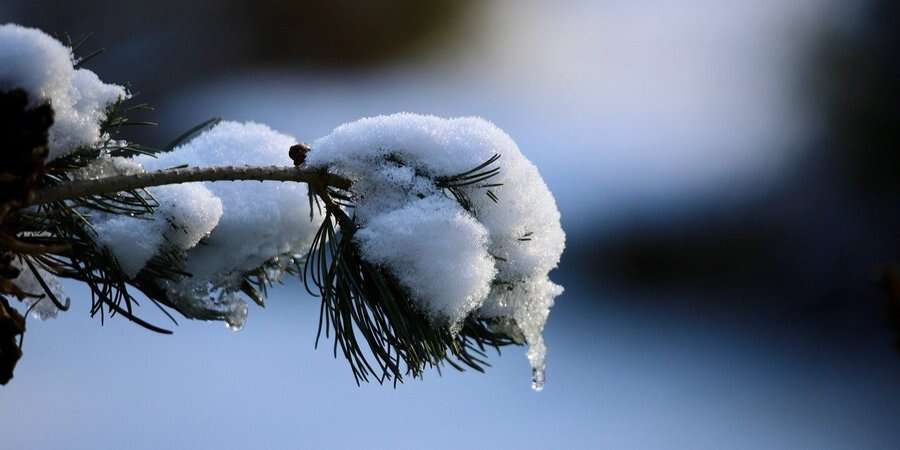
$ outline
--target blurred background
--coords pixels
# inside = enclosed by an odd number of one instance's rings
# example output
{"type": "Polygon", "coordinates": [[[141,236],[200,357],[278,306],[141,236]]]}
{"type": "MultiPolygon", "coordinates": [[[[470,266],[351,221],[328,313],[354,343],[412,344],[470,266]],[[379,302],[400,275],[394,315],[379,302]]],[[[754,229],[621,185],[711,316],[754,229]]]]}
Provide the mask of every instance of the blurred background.
{"type": "Polygon", "coordinates": [[[521,347],[504,351],[487,374],[444,372],[398,386],[356,386],[344,361],[333,359],[328,345],[313,350],[318,305],[291,280],[273,292],[267,310],[253,309],[245,329],[233,334],[219,324],[182,322],[174,336],[157,336],[121,320],[92,321],[85,292],[72,285],[73,310],[50,322],[31,321],[16,378],[0,391],[0,429],[7,448],[51,449],[72,448],[365,448],[900,449],[900,295],[900,275],[891,264],[900,261],[900,57],[900,4],[894,1],[782,0],[501,1],[415,0],[318,2],[249,0],[143,2],[6,0],[0,3],[0,22],[15,22],[76,39],[93,32],[83,51],[107,50],[86,64],[106,81],[129,84],[139,100],[157,108],[138,118],[160,122],[158,128],[135,130],[132,139],[159,146],[208,117],[259,121],[309,142],[342,123],[367,115],[408,111],[448,116],[481,115],[507,131],[539,169],[557,198],[568,237],[567,251],[552,278],[566,287],[547,323],[548,383],[543,393],[530,392],[530,371],[521,347]]]}

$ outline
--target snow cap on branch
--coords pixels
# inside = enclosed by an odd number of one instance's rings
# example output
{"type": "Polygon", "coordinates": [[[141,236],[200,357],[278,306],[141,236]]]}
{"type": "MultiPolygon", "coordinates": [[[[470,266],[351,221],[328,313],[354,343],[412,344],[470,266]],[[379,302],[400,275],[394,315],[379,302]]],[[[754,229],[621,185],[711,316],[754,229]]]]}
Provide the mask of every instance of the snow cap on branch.
{"type": "MultiPolygon", "coordinates": [[[[196,277],[209,278],[225,273],[240,273],[255,269],[276,256],[305,253],[318,225],[310,220],[307,186],[302,183],[274,182],[248,182],[231,182],[203,183],[204,187],[222,201],[223,215],[202,246],[196,247],[188,254],[186,269],[196,277]]],[[[298,141],[294,138],[275,131],[263,124],[230,122],[226,120],[170,152],[159,154],[155,157],[143,156],[135,159],[148,170],[157,170],[185,164],[208,167],[223,166],[238,166],[291,165],[287,150],[298,141]]]]}
{"type": "MultiPolygon", "coordinates": [[[[306,185],[299,183],[244,181],[245,182],[193,183],[154,187],[147,189],[160,205],[150,218],[122,216],[99,217],[94,222],[98,243],[108,248],[128,276],[135,277],[155,255],[174,250],[181,255],[182,270],[192,275],[164,284],[172,298],[186,314],[203,319],[225,320],[232,328],[240,328],[247,311],[246,305],[235,294],[246,274],[262,269],[267,281],[276,282],[293,262],[294,256],[305,253],[321,219],[311,221],[306,185]]],[[[79,171],[82,178],[96,178],[165,169],[186,164],[194,166],[289,165],[287,149],[298,141],[265,126],[253,123],[222,122],[169,152],[129,159],[106,157],[79,171]]]]}
{"type": "MultiPolygon", "coordinates": [[[[277,281],[293,262],[294,257],[305,253],[322,217],[311,221],[306,184],[269,181],[263,182],[246,182],[188,184],[211,194],[220,204],[221,214],[201,245],[192,245],[185,255],[184,268],[191,276],[169,286],[175,295],[182,297],[184,301],[203,300],[209,308],[226,310],[232,315],[225,317],[233,328],[240,328],[241,316],[246,314],[246,307],[230,293],[236,291],[245,274],[262,268],[268,281],[277,281]]],[[[232,165],[290,165],[287,149],[298,142],[294,138],[257,123],[226,122],[220,123],[170,152],[159,154],[155,157],[145,156],[134,159],[148,170],[158,170],[185,164],[208,167],[232,165]]],[[[183,195],[180,201],[184,203],[201,197],[199,190],[193,195],[183,195]]],[[[213,217],[193,212],[198,222],[203,223],[202,217],[213,217]]],[[[185,207],[185,215],[193,208],[185,207]]]]}
{"type": "Polygon", "coordinates": [[[541,334],[554,299],[563,289],[549,280],[548,274],[558,263],[566,241],[555,200],[533,164],[523,156],[513,139],[490,122],[474,117],[449,119],[408,113],[401,113],[362,119],[336,128],[332,133],[314,142],[306,165],[325,168],[353,180],[354,206],[360,229],[356,237],[364,258],[388,269],[408,290],[415,301],[435,319],[457,324],[470,314],[510,321],[529,344],[529,357],[538,385],[543,376],[545,348],[541,334]],[[500,173],[482,182],[460,188],[472,204],[464,206],[435,180],[467,172],[499,154],[500,173]]]}
{"type": "Polygon", "coordinates": [[[0,93],[20,88],[28,94],[31,108],[49,101],[54,113],[54,122],[49,131],[49,160],[60,157],[82,146],[93,146],[101,139],[100,124],[105,120],[108,107],[120,100],[128,97],[125,87],[104,83],[90,70],[75,67],[75,62],[71,49],[42,31],[13,24],[0,25],[0,93]]]}
{"type": "Polygon", "coordinates": [[[223,213],[222,201],[202,185],[188,184],[155,187],[148,190],[158,202],[159,206],[149,218],[134,217],[119,215],[110,216],[104,220],[97,220],[94,226],[99,242],[109,248],[119,263],[123,271],[130,277],[135,277],[151,258],[165,248],[184,251],[191,249],[204,237],[215,228],[223,213]]]}

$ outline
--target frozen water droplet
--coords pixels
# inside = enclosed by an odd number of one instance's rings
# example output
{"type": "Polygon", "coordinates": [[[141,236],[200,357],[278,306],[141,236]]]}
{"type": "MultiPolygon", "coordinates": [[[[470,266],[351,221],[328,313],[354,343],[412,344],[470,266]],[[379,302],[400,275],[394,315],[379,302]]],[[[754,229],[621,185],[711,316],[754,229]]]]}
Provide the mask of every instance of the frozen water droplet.
{"type": "Polygon", "coordinates": [[[544,368],[534,368],[532,371],[532,389],[537,392],[539,392],[543,390],[545,383],[545,372],[544,368]]]}
{"type": "Polygon", "coordinates": [[[238,302],[233,305],[231,311],[225,318],[226,327],[235,332],[240,331],[245,324],[248,313],[248,308],[246,304],[242,302],[238,302]]]}

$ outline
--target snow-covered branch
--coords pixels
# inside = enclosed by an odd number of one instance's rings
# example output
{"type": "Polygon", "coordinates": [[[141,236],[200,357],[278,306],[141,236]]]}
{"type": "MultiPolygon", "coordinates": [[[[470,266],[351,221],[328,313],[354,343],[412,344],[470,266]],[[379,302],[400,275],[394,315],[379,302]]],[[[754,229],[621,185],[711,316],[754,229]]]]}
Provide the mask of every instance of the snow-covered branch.
{"type": "Polygon", "coordinates": [[[130,97],[123,87],[104,83],[93,72],[77,67],[72,51],[40,30],[0,24],[0,176],[0,251],[0,384],[10,376],[19,354],[6,352],[25,330],[13,327],[22,316],[7,299],[18,299],[34,317],[50,318],[69,303],[57,279],[68,278],[84,283],[91,290],[92,314],[120,315],[154,331],[166,331],[139,318],[137,291],[166,311],[173,310],[190,319],[224,321],[231,329],[241,329],[249,311],[245,296],[262,306],[267,288],[285,276],[296,275],[321,302],[320,327],[347,359],[357,380],[397,381],[445,364],[483,371],[486,348],[526,343],[536,390],[543,386],[546,349],[542,333],[554,301],[564,290],[549,279],[564,250],[565,237],[555,199],[538,172],[510,136],[486,120],[476,117],[450,118],[404,113],[366,118],[340,126],[305,148],[295,138],[260,124],[217,121],[195,127],[167,151],[149,149],[115,137],[126,113],[118,109],[130,97]]]}
{"type": "Polygon", "coordinates": [[[274,166],[220,166],[218,167],[194,167],[162,170],[85,180],[79,180],[49,187],[36,191],[30,204],[36,205],[96,195],[109,194],[157,186],[197,182],[230,181],[266,181],[297,182],[335,187],[341,189],[350,189],[350,180],[319,170],[307,170],[296,167],[274,166]]]}

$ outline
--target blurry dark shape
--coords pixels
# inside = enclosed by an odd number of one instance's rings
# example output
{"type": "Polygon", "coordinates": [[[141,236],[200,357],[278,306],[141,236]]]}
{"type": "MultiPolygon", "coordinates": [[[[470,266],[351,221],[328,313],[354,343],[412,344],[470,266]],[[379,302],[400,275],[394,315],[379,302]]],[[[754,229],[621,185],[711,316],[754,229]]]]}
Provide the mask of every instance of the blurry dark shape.
{"type": "Polygon", "coordinates": [[[879,1],[868,4],[860,20],[847,19],[813,37],[807,57],[801,62],[808,77],[802,93],[823,121],[820,134],[804,149],[783,149],[792,152],[803,151],[804,158],[774,183],[759,182],[765,188],[732,203],[697,204],[663,220],[649,211],[605,233],[593,234],[588,242],[567,249],[562,270],[580,274],[579,282],[592,284],[596,289],[627,290],[647,308],[710,318],[723,327],[739,327],[753,322],[754,332],[806,340],[814,350],[833,358],[892,346],[886,323],[900,330],[900,272],[895,268],[881,279],[891,298],[886,309],[884,295],[872,285],[870,267],[880,261],[897,261],[900,256],[900,62],[900,1],[879,1]]]}
{"type": "MultiPolygon", "coordinates": [[[[632,287],[652,290],[686,287],[704,290],[710,299],[721,299],[722,289],[767,293],[773,301],[807,311],[825,305],[842,310],[869,311],[871,306],[861,299],[870,297],[867,270],[876,261],[895,260],[900,253],[900,201],[900,77],[900,1],[879,1],[866,4],[859,21],[849,20],[819,32],[804,62],[810,82],[806,84],[809,103],[825,121],[822,132],[806,151],[806,158],[776,185],[771,186],[757,198],[729,205],[707,205],[684,211],[681,219],[660,223],[651,216],[640,218],[647,226],[630,227],[619,235],[600,237],[591,245],[573,249],[570,253],[580,267],[590,267],[604,279],[632,287]]],[[[833,322],[844,320],[840,315],[833,316],[833,322]]]]}
{"type": "Polygon", "coordinates": [[[887,295],[887,305],[886,310],[890,325],[898,332],[897,347],[900,351],[900,267],[896,264],[890,264],[882,268],[880,283],[882,287],[887,295]]]}
{"type": "Polygon", "coordinates": [[[17,240],[14,233],[8,229],[10,213],[28,203],[44,171],[44,165],[48,150],[48,131],[53,122],[53,109],[45,103],[29,109],[28,95],[22,89],[0,92],[0,131],[4,144],[3,148],[4,156],[0,160],[0,384],[5,384],[12,378],[14,369],[22,354],[16,339],[25,333],[25,318],[8,303],[7,296],[20,299],[36,296],[23,291],[12,282],[21,273],[13,266],[14,256],[11,250],[26,251],[34,248],[17,240]]]}
{"type": "Polygon", "coordinates": [[[12,379],[15,367],[22,354],[21,350],[16,339],[25,332],[25,322],[24,317],[11,307],[5,298],[0,297],[0,384],[5,385],[12,379]]]}
{"type": "Polygon", "coordinates": [[[835,31],[826,37],[824,45],[820,49],[819,86],[826,116],[827,144],[838,156],[835,162],[853,187],[869,198],[876,200],[895,198],[900,191],[900,57],[900,2],[893,0],[880,0],[868,4],[861,21],[850,28],[835,31]]]}
{"type": "Polygon", "coordinates": [[[632,227],[613,240],[600,244],[597,254],[601,268],[621,282],[649,289],[665,289],[695,283],[706,289],[728,287],[759,276],[760,268],[766,266],[775,256],[779,235],[766,227],[746,227],[746,221],[735,219],[713,219],[700,217],[696,220],[664,227],[632,227]]]}
{"type": "MultiPolygon", "coordinates": [[[[900,57],[900,2],[889,0],[868,1],[859,20],[848,27],[834,30],[825,36],[817,54],[819,66],[814,86],[824,103],[825,121],[824,148],[833,159],[834,180],[843,183],[844,189],[854,194],[862,208],[873,210],[871,222],[880,226],[880,232],[870,234],[868,241],[882,245],[882,261],[896,261],[900,256],[898,208],[900,197],[900,57]]],[[[886,322],[900,334],[900,267],[892,263],[883,268],[880,279],[881,285],[887,295],[886,322]]],[[[900,338],[896,346],[900,350],[900,338]]]]}
{"type": "Polygon", "coordinates": [[[21,88],[6,92],[0,92],[0,131],[4,144],[4,155],[0,162],[0,224],[9,210],[27,203],[29,195],[43,173],[44,160],[47,154],[48,131],[53,122],[53,111],[48,103],[32,108],[28,108],[28,96],[21,88]]]}
{"type": "Polygon", "coordinates": [[[428,46],[453,29],[453,25],[462,19],[470,0],[439,0],[421,1],[417,0],[369,1],[343,0],[319,1],[282,1],[248,2],[244,4],[255,60],[265,63],[298,63],[323,66],[366,66],[392,60],[428,46]]]}

